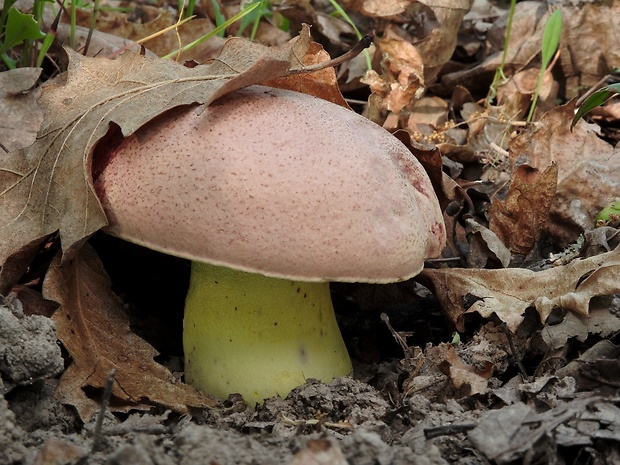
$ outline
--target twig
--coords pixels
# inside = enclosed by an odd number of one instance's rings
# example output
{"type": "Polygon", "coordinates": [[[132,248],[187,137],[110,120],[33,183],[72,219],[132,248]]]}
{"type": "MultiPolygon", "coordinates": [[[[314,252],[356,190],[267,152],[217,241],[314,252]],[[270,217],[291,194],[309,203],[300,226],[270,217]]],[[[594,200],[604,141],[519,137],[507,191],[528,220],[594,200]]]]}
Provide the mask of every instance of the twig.
{"type": "Polygon", "coordinates": [[[115,369],[111,369],[108,374],[104,388],[103,395],[93,434],[93,440],[91,452],[96,452],[101,442],[102,434],[101,434],[103,422],[109,403],[114,383],[115,369]]]}
{"type": "Polygon", "coordinates": [[[305,66],[301,68],[297,68],[289,69],[286,73],[286,75],[294,75],[319,71],[328,68],[337,66],[354,58],[371,45],[374,39],[374,32],[367,34],[351,49],[342,55],[336,58],[323,62],[308,66],[305,66]]]}
{"type": "MultiPolygon", "coordinates": [[[[381,313],[380,317],[387,327],[393,336],[396,341],[404,352],[405,359],[411,359],[411,351],[405,339],[401,335],[401,334],[394,329],[391,324],[388,317],[386,313],[381,313]]],[[[412,333],[406,334],[411,335],[412,333]]]]}
{"type": "Polygon", "coordinates": [[[453,435],[464,432],[469,431],[475,428],[477,424],[471,423],[466,423],[462,424],[455,424],[442,426],[431,428],[427,428],[423,430],[426,439],[431,439],[442,436],[449,435],[453,435]]]}
{"type": "Polygon", "coordinates": [[[502,323],[502,327],[506,336],[510,349],[510,354],[513,358],[520,372],[525,380],[531,380],[525,368],[517,354],[516,346],[514,345],[514,341],[510,332],[510,331],[505,323],[502,323]]]}

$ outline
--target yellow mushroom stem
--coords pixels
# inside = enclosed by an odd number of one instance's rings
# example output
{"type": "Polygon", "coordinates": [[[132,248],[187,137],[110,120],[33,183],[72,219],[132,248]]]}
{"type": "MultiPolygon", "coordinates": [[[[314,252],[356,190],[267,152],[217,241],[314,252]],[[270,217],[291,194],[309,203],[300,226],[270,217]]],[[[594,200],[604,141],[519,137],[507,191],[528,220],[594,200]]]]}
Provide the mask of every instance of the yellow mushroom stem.
{"type": "Polygon", "coordinates": [[[283,397],[310,378],[328,382],[335,378],[352,374],[351,362],[337,324],[332,306],[328,282],[299,282],[268,277],[193,261],[190,286],[186,300],[183,337],[186,382],[208,393],[224,398],[233,393],[240,393],[250,405],[276,395],[283,397]]]}

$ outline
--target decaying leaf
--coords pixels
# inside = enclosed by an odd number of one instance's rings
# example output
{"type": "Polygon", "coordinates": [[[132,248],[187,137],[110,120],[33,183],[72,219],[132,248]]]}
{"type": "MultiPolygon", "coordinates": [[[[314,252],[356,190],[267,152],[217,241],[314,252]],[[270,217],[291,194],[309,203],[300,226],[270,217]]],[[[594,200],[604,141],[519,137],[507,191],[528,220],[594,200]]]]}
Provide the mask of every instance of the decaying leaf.
{"type": "Polygon", "coordinates": [[[158,352],[151,346],[132,332],[121,300],[111,291],[111,284],[103,266],[92,247],[86,245],[79,250],[73,258],[62,263],[59,254],[54,261],[46,277],[43,288],[44,296],[59,303],[60,307],[53,316],[59,338],[72,357],[73,362],[63,374],[57,389],[57,395],[63,403],[75,406],[83,421],[88,421],[99,408],[99,403],[85,395],[84,388],[103,388],[110,369],[116,369],[115,382],[112,394],[126,406],[135,408],[144,407],[144,403],[161,405],[178,412],[186,412],[188,406],[203,407],[216,404],[199,391],[179,381],[163,366],[153,361],[158,352]]]}
{"type": "Polygon", "coordinates": [[[45,86],[38,102],[44,112],[44,121],[34,145],[7,155],[0,164],[0,263],[4,263],[7,257],[38,238],[59,230],[64,252],[106,224],[106,218],[92,187],[90,171],[92,148],[107,132],[112,122],[118,125],[124,136],[128,136],[154,117],[176,106],[192,104],[206,104],[233,90],[284,75],[290,67],[302,67],[297,57],[304,57],[309,43],[309,33],[306,27],[299,36],[281,49],[270,48],[241,39],[230,39],[218,58],[191,69],[168,60],[152,59],[126,52],[116,60],[84,57],[69,51],[70,63],[66,76],[45,86]]]}
{"type": "Polygon", "coordinates": [[[416,47],[396,36],[388,31],[388,36],[378,40],[379,46],[384,55],[381,64],[384,74],[380,75],[371,69],[362,81],[370,86],[371,91],[380,98],[380,109],[392,112],[397,114],[407,106],[413,103],[415,98],[420,98],[424,89],[424,65],[421,57],[416,47]]]}
{"type": "Polygon", "coordinates": [[[490,411],[482,417],[478,425],[468,433],[468,439],[491,462],[500,465],[515,463],[527,463],[527,458],[538,457],[545,457],[550,449],[549,441],[553,441],[553,447],[560,445],[571,448],[577,444],[591,444],[590,434],[594,437],[610,437],[618,441],[617,425],[620,418],[620,410],[612,402],[596,396],[577,397],[577,398],[540,413],[533,408],[521,402],[490,411]]]}
{"type": "Polygon", "coordinates": [[[569,339],[574,338],[583,342],[590,336],[597,335],[603,338],[609,338],[614,334],[620,333],[620,318],[610,311],[608,299],[598,299],[593,301],[590,306],[589,317],[587,318],[580,317],[572,313],[568,313],[564,318],[561,323],[552,325],[546,325],[541,332],[541,336],[543,340],[549,348],[554,350],[564,347],[569,339]]]}
{"type": "Polygon", "coordinates": [[[511,256],[510,252],[494,232],[470,218],[466,218],[464,222],[467,239],[470,246],[469,252],[467,255],[467,266],[471,268],[491,268],[506,267],[510,264],[511,256]]]}
{"type": "Polygon", "coordinates": [[[599,211],[618,197],[620,190],[620,157],[616,148],[599,138],[593,126],[581,120],[571,131],[570,126],[574,113],[574,103],[571,102],[547,112],[537,124],[533,125],[510,142],[510,151],[512,162],[516,164],[526,163],[542,171],[553,163],[557,163],[558,175],[557,190],[551,205],[549,220],[545,227],[562,245],[575,241],[578,235],[594,227],[594,221],[599,211]]]}
{"type": "Polygon", "coordinates": [[[519,166],[513,174],[509,190],[504,202],[494,199],[489,210],[489,227],[513,253],[526,254],[532,249],[542,233],[542,228],[549,214],[550,207],[556,191],[558,169],[556,164],[551,164],[543,172],[525,165],[519,166]]]}
{"type": "Polygon", "coordinates": [[[476,312],[487,319],[493,314],[506,323],[509,329],[514,332],[523,320],[525,310],[530,307],[534,307],[544,322],[554,308],[561,308],[572,311],[580,315],[588,315],[588,307],[591,298],[620,292],[620,247],[613,251],[586,259],[578,259],[568,264],[538,272],[525,269],[514,268],[495,270],[450,268],[452,269],[426,269],[420,276],[429,280],[444,311],[461,332],[463,328],[463,318],[465,314],[476,312]]]}
{"type": "Polygon", "coordinates": [[[441,370],[450,377],[452,383],[456,389],[466,391],[468,395],[485,394],[488,389],[488,380],[492,377],[494,365],[489,361],[484,361],[484,369],[464,363],[457,353],[454,347],[449,347],[447,351],[445,360],[440,366],[441,370]]]}

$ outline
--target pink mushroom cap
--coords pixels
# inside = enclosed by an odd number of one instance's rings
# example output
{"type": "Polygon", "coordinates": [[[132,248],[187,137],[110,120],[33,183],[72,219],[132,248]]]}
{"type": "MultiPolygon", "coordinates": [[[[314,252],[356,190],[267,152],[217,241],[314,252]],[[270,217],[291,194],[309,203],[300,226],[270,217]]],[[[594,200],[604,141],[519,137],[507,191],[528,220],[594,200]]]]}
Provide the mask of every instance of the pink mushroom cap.
{"type": "Polygon", "coordinates": [[[439,204],[425,171],[408,149],[387,131],[354,112],[315,97],[282,89],[255,86],[230,93],[208,106],[178,107],[148,123],[111,151],[96,150],[94,162],[94,185],[110,223],[104,230],[113,235],[164,253],[273,277],[304,281],[391,282],[408,279],[422,270],[424,259],[439,255],[445,243],[445,229],[439,204]]]}

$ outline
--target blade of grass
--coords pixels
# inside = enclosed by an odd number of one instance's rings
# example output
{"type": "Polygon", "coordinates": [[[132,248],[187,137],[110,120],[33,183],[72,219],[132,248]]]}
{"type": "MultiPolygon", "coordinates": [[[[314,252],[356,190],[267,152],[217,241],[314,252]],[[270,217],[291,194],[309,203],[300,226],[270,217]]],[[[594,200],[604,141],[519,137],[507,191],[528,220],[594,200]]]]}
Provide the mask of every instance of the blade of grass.
{"type": "Polygon", "coordinates": [[[496,71],[492,82],[489,88],[489,91],[486,99],[488,105],[497,97],[497,88],[500,81],[505,81],[506,77],[504,74],[504,70],[507,54],[510,37],[516,4],[516,0],[511,0],[504,42],[504,47],[500,64],[496,71]]]}
{"type": "MultiPolygon", "coordinates": [[[[222,24],[226,21],[225,16],[222,14],[219,3],[215,0],[211,0],[212,6],[214,11],[215,23],[216,27],[222,24]]],[[[217,35],[220,37],[224,37],[225,31],[222,29],[217,35]]]]}
{"type": "Polygon", "coordinates": [[[613,96],[620,93],[620,83],[612,84],[602,88],[590,95],[576,113],[571,124],[571,131],[575,125],[583,116],[594,108],[599,106],[613,96]]]}
{"type": "Polygon", "coordinates": [[[185,51],[190,49],[196,46],[214,36],[219,32],[225,30],[229,26],[251,12],[260,5],[255,3],[232,17],[225,22],[218,26],[207,34],[177,50],[166,55],[162,58],[171,58],[176,55],[179,55],[185,51]]]}
{"type": "Polygon", "coordinates": [[[195,0],[188,0],[187,5],[187,7],[185,13],[185,17],[189,17],[194,16],[195,0]]]}
{"type": "Polygon", "coordinates": [[[563,23],[561,10],[557,9],[550,16],[544,28],[542,42],[542,62],[534,96],[526,122],[530,122],[533,117],[545,72],[558,48],[562,32],[563,23]]]}
{"type": "Polygon", "coordinates": [[[156,32],[148,36],[130,44],[128,44],[114,52],[114,53],[108,56],[109,59],[113,58],[118,55],[124,51],[129,49],[134,46],[143,44],[171,30],[177,29],[180,26],[194,19],[194,16],[181,20],[174,24],[156,32]]]}
{"type": "Polygon", "coordinates": [[[70,33],[69,44],[72,49],[75,49],[75,35],[77,19],[77,6],[75,0],[72,0],[70,8],[70,33]]]}
{"type": "MultiPolygon", "coordinates": [[[[355,24],[351,19],[346,12],[340,5],[336,0],[329,0],[332,6],[340,15],[354,30],[358,39],[358,40],[362,41],[363,36],[355,24]]],[[[370,55],[367,50],[364,50],[364,53],[366,60],[367,67],[370,71],[372,69],[372,65],[370,55]]]]}
{"type": "Polygon", "coordinates": [[[50,27],[50,31],[46,35],[41,46],[37,60],[37,67],[41,67],[44,59],[57,34],[58,27],[62,14],[62,9],[60,9],[50,27]]]}
{"type": "Polygon", "coordinates": [[[254,41],[260,21],[263,15],[264,14],[262,14],[266,6],[267,2],[267,0],[260,0],[259,4],[258,11],[254,20],[252,30],[250,36],[250,41],[254,41]]]}

